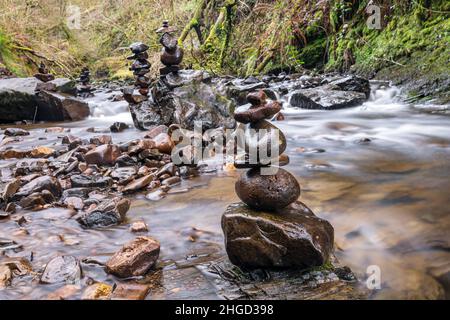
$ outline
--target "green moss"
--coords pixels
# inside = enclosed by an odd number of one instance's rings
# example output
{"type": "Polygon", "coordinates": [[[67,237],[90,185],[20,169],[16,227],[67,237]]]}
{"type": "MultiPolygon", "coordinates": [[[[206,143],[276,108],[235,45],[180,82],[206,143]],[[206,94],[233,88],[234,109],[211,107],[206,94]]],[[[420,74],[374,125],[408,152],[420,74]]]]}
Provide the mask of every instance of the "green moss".
{"type": "Polygon", "coordinates": [[[319,38],[314,41],[302,49],[300,54],[300,58],[304,63],[305,68],[312,68],[317,66],[321,66],[324,64],[326,52],[327,42],[327,38],[319,38]]]}

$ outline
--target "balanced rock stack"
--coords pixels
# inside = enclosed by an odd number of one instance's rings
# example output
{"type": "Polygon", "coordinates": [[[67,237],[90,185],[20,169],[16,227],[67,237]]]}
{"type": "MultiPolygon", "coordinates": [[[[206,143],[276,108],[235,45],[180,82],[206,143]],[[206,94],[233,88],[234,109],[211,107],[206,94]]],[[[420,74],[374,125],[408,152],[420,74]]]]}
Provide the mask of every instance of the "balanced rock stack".
{"type": "Polygon", "coordinates": [[[136,78],[135,86],[138,88],[140,95],[147,96],[149,92],[150,78],[146,74],[150,72],[151,63],[147,60],[148,56],[147,50],[150,48],[147,45],[140,42],[136,42],[129,47],[133,54],[126,59],[131,60],[135,60],[129,70],[132,71],[136,78]]]}
{"type": "Polygon", "coordinates": [[[78,81],[80,84],[77,88],[77,94],[80,96],[85,98],[91,96],[93,90],[90,84],[90,70],[86,67],[85,66],[82,70],[79,78],[78,81]]]}
{"type": "Polygon", "coordinates": [[[55,77],[51,74],[49,74],[49,72],[46,66],[42,61],[38,69],[38,73],[34,75],[34,77],[43,82],[49,82],[55,79],[55,77]]]}
{"type": "Polygon", "coordinates": [[[177,29],[169,26],[169,21],[163,21],[163,26],[155,32],[163,34],[161,35],[160,42],[163,47],[161,55],[161,62],[166,67],[160,68],[160,75],[162,76],[166,75],[170,73],[175,73],[179,71],[181,62],[182,62],[184,54],[183,50],[178,46],[177,38],[172,35],[177,29]]]}
{"type": "MultiPolygon", "coordinates": [[[[235,167],[249,169],[240,176],[235,186],[236,192],[242,202],[229,205],[222,218],[222,228],[224,232],[226,250],[232,263],[241,267],[250,269],[259,268],[306,268],[324,265],[328,261],[332,252],[334,240],[334,229],[328,221],[316,217],[312,211],[301,202],[297,200],[301,192],[300,185],[294,176],[285,170],[274,166],[287,164],[288,160],[266,162],[262,163],[260,157],[256,157],[256,163],[252,163],[250,155],[247,155],[244,160],[235,162],[235,167]]],[[[278,144],[278,155],[268,154],[269,158],[275,160],[288,158],[282,155],[286,148],[286,140],[283,134],[266,119],[272,117],[280,111],[281,106],[277,101],[267,102],[265,94],[261,91],[247,95],[247,101],[252,105],[248,110],[235,112],[235,119],[245,125],[245,151],[250,150],[249,144],[257,143],[257,149],[265,147],[270,151],[270,145],[274,143],[278,144]],[[247,139],[250,128],[257,132],[262,129],[266,129],[265,134],[258,135],[257,139],[247,139]]]]}

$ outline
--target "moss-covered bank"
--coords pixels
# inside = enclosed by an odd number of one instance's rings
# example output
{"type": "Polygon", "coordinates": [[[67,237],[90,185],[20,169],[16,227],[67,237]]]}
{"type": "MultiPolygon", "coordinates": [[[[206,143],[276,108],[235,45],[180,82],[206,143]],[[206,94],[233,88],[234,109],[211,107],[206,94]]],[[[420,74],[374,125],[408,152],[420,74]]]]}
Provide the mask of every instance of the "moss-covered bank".
{"type": "Polygon", "coordinates": [[[96,77],[124,79],[131,76],[125,61],[128,45],[135,41],[144,41],[150,45],[150,59],[153,65],[152,72],[156,74],[159,67],[159,46],[157,36],[154,31],[165,18],[180,30],[180,43],[185,49],[185,67],[202,68],[217,74],[233,74],[242,76],[284,71],[299,72],[304,68],[329,71],[334,70],[345,72],[352,71],[372,77],[393,80],[406,86],[411,97],[423,98],[439,96],[441,102],[448,102],[450,3],[445,0],[260,0],[182,0],[178,1],[142,0],[114,1],[86,0],[50,0],[45,2],[31,1],[18,5],[8,0],[0,0],[4,12],[0,17],[0,61],[18,75],[33,74],[39,61],[45,59],[52,72],[58,75],[75,76],[84,65],[90,66],[96,77]],[[81,29],[67,28],[64,16],[70,4],[79,6],[81,14],[81,29]],[[373,13],[366,10],[371,3],[380,9],[380,29],[370,29],[366,23],[373,13]]]}

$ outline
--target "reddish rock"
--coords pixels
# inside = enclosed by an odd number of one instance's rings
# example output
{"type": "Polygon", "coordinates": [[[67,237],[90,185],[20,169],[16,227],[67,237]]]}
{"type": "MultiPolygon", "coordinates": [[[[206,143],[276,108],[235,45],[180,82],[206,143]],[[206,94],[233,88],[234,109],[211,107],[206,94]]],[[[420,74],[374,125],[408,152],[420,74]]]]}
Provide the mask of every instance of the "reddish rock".
{"type": "Polygon", "coordinates": [[[149,130],[145,137],[146,138],[152,139],[158,136],[159,134],[164,133],[168,134],[168,127],[164,125],[159,125],[161,126],[157,126],[149,130]]]}
{"type": "Polygon", "coordinates": [[[90,143],[99,146],[104,144],[108,144],[112,143],[112,137],[109,135],[98,135],[100,136],[95,136],[90,139],[90,143]]]}
{"type": "Polygon", "coordinates": [[[156,147],[161,153],[170,154],[175,146],[175,145],[170,136],[166,133],[161,133],[152,139],[155,141],[156,147]]]}
{"type": "Polygon", "coordinates": [[[106,264],[106,271],[111,274],[124,278],[136,276],[143,276],[148,272],[150,268],[154,266],[159,256],[160,250],[160,243],[156,240],[150,237],[141,236],[132,241],[127,244],[110,258],[106,264]]]}
{"type": "Polygon", "coordinates": [[[148,186],[154,179],[154,175],[148,175],[133,181],[126,186],[122,190],[123,193],[134,192],[142,189],[148,186]]]}
{"type": "Polygon", "coordinates": [[[156,146],[155,141],[154,141],[151,139],[143,139],[138,141],[138,143],[134,145],[130,145],[128,149],[128,153],[131,155],[135,155],[141,153],[142,151],[156,148],[156,146]]]}
{"type": "Polygon", "coordinates": [[[118,283],[116,287],[111,296],[111,300],[144,300],[149,292],[150,286],[146,284],[128,283],[118,283]]]}
{"type": "Polygon", "coordinates": [[[109,144],[107,145],[103,145],[99,146],[85,154],[85,159],[88,164],[105,165],[114,165],[117,158],[121,156],[121,152],[118,146],[109,144]]]}

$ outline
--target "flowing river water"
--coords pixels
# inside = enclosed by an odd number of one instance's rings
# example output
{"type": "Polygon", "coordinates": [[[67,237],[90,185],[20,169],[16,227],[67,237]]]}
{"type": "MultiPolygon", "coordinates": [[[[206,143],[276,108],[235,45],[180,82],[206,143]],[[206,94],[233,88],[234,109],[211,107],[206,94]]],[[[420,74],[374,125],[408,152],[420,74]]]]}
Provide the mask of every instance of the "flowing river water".
{"type": "MultiPolygon", "coordinates": [[[[335,229],[336,256],[343,265],[348,265],[363,283],[367,277],[367,267],[379,266],[382,289],[373,291],[369,298],[450,298],[450,116],[444,112],[436,112],[440,107],[409,105],[400,101],[398,88],[384,88],[374,83],[371,99],[360,107],[333,111],[301,110],[286,107],[283,113],[287,119],[274,123],[287,135],[290,163],[286,168],[298,178],[302,187],[301,201],[307,204],[317,215],[330,221],[335,229]]],[[[101,230],[84,230],[73,220],[69,211],[60,209],[19,213],[32,222],[26,224],[27,234],[13,219],[0,221],[0,238],[11,239],[22,245],[24,249],[16,254],[32,259],[33,266],[41,268],[57,254],[72,255],[88,263],[83,264],[84,279],[92,279],[112,284],[116,281],[94,262],[103,262],[124,244],[135,237],[129,230],[129,223],[143,219],[149,226],[149,235],[161,241],[160,267],[163,271],[144,280],[159,283],[151,289],[147,299],[188,299],[219,298],[213,279],[206,277],[198,265],[225,255],[220,220],[226,206],[239,200],[234,192],[234,184],[239,172],[218,168],[191,180],[185,180],[164,198],[157,201],[146,199],[144,194],[135,196],[125,224],[101,230]]],[[[53,124],[71,129],[71,134],[82,137],[96,135],[86,132],[87,127],[108,128],[115,120],[133,124],[125,102],[108,102],[108,93],[103,92],[91,99],[93,117],[81,122],[53,124]]],[[[0,299],[44,299],[62,285],[42,285],[30,277],[23,278],[8,289],[0,290],[0,299]]],[[[47,140],[40,140],[49,124],[26,127],[33,133],[27,140],[30,146],[60,144],[59,134],[45,134],[47,140]]],[[[113,135],[113,141],[117,143],[143,137],[144,133],[133,128],[113,135]]],[[[82,292],[75,288],[72,298],[79,298],[82,292]]],[[[0,161],[0,168],[7,165],[7,161],[0,161]]]]}

